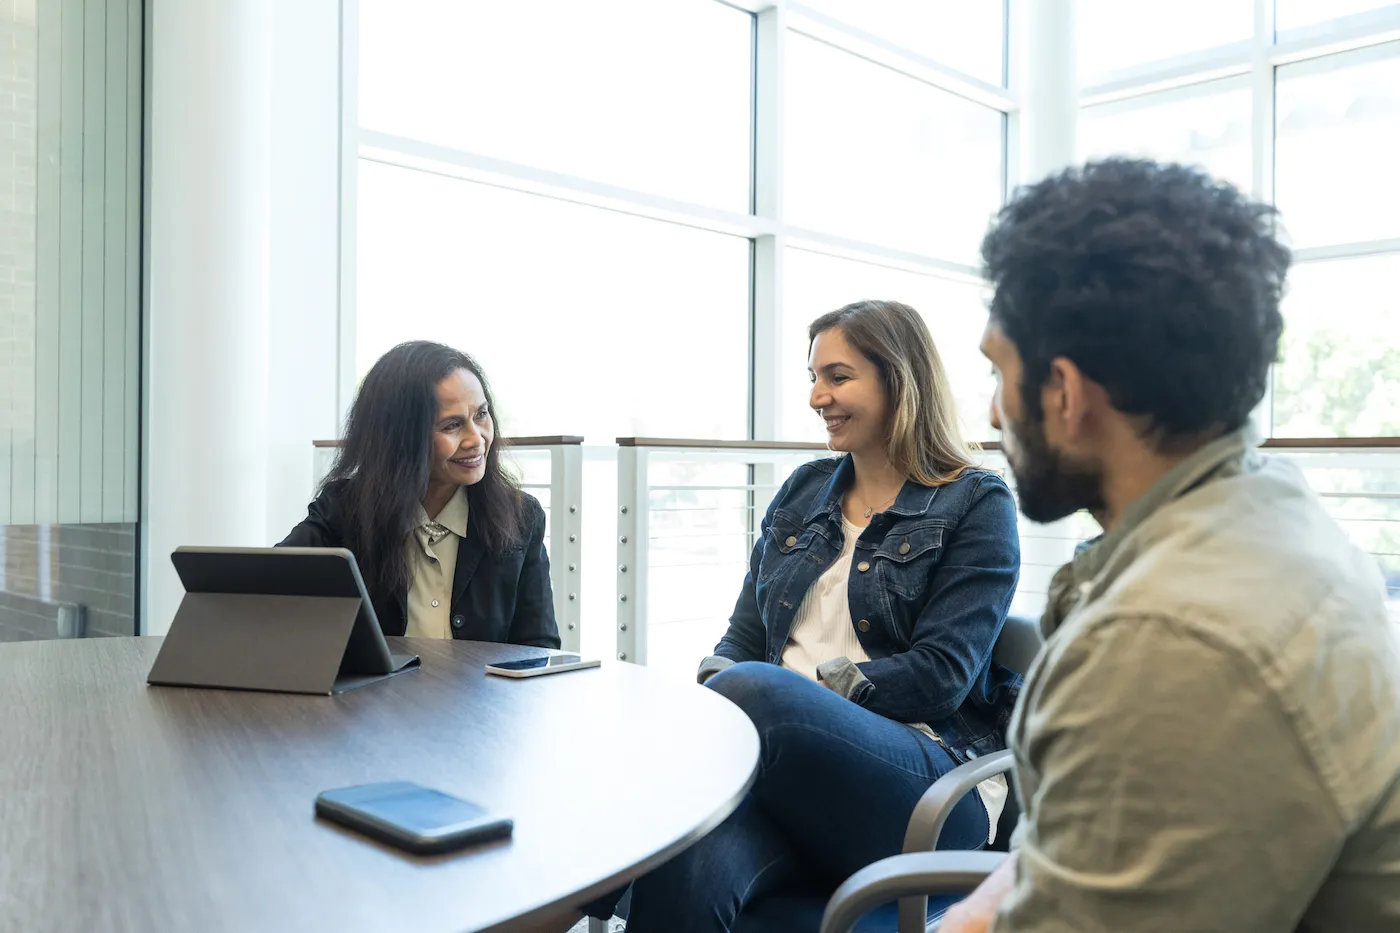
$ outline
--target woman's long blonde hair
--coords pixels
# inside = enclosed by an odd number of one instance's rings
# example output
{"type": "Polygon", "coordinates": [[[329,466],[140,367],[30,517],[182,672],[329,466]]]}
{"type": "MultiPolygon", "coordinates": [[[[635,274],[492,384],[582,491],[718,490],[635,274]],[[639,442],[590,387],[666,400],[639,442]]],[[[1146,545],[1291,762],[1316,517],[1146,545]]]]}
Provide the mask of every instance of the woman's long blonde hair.
{"type": "Polygon", "coordinates": [[[824,331],[837,327],[854,348],[876,365],[881,374],[891,412],[887,440],[889,462],[910,480],[929,487],[951,483],[973,464],[973,448],[963,438],[955,402],[945,370],[930,333],[922,317],[912,307],[893,301],[868,300],[854,303],[819,317],[809,326],[809,346],[824,331]]]}

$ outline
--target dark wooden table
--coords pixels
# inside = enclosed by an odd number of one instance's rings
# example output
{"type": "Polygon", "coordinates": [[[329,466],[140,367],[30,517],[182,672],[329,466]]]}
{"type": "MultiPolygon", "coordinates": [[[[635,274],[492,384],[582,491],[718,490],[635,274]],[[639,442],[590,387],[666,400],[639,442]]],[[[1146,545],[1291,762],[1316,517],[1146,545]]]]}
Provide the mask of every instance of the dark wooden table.
{"type": "Polygon", "coordinates": [[[0,647],[0,928],[35,931],[455,931],[512,930],[551,924],[571,908],[631,880],[680,851],[722,821],[745,794],[757,767],[758,735],[738,708],[703,688],[678,685],[646,669],[615,662],[593,669],[518,681],[485,676],[483,662],[524,656],[530,649],[479,643],[391,639],[393,650],[421,654],[423,669],[332,698],[146,686],[144,679],[161,641],[152,637],[12,644],[0,647]],[[497,808],[516,820],[513,839],[449,856],[415,858],[313,818],[313,799],[322,789],[402,778],[497,808]]]}

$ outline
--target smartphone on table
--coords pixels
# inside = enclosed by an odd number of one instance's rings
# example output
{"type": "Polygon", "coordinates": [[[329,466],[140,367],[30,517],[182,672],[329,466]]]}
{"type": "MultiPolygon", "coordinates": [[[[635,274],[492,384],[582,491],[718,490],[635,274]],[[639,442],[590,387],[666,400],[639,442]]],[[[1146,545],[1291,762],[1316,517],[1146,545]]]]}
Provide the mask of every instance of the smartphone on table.
{"type": "Polygon", "coordinates": [[[490,812],[480,805],[411,782],[397,781],[351,786],[323,792],[315,800],[316,814],[386,843],[416,854],[434,854],[452,851],[480,842],[509,836],[513,830],[513,820],[490,812]]]}
{"type": "Polygon", "coordinates": [[[583,659],[580,655],[568,653],[557,653],[545,656],[509,661],[494,662],[486,665],[485,669],[488,674],[513,678],[526,678],[567,671],[599,667],[601,662],[597,659],[583,659]]]}

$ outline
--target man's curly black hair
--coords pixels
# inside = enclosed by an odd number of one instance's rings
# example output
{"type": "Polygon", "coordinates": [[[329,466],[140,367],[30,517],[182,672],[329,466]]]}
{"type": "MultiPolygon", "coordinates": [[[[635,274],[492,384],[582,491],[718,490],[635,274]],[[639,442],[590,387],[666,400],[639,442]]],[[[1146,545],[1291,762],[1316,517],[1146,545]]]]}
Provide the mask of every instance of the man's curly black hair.
{"type": "Polygon", "coordinates": [[[1231,431],[1243,426],[1265,392],[1270,364],[1276,359],[1282,323],[1279,307],[1292,254],[1274,235],[1275,209],[1246,199],[1237,189],[1186,166],[1109,158],[1059,173],[1020,191],[1000,212],[981,246],[986,275],[995,288],[990,315],[1018,350],[1023,362],[1021,393],[1030,418],[1042,418],[1040,391],[1054,358],[1066,357],[1107,390],[1114,407],[1125,414],[1145,416],[1148,435],[1160,444],[1212,430],[1231,431]]]}

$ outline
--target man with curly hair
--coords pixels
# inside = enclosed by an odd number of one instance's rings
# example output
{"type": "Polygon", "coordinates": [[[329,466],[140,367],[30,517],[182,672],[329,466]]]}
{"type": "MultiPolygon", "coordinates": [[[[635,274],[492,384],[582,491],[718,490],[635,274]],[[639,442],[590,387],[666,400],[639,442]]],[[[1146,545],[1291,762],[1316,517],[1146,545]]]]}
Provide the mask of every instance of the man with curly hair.
{"type": "Polygon", "coordinates": [[[1351,545],[1291,464],[1258,453],[1248,419],[1263,397],[1283,325],[1279,307],[1291,254],[1274,236],[1275,211],[1188,167],[1109,159],[1058,174],[1025,190],[1003,209],[982,247],[986,273],[996,289],[982,346],[999,378],[993,410],[1027,517],[1046,522],[1088,509],[1105,532],[1055,575],[1042,627],[1047,642],[1025,683],[1009,733],[1023,813],[1010,858],[971,897],[950,911],[940,930],[1006,933],[1396,931],[1400,928],[1400,657],[1375,563],[1351,545]]]}

